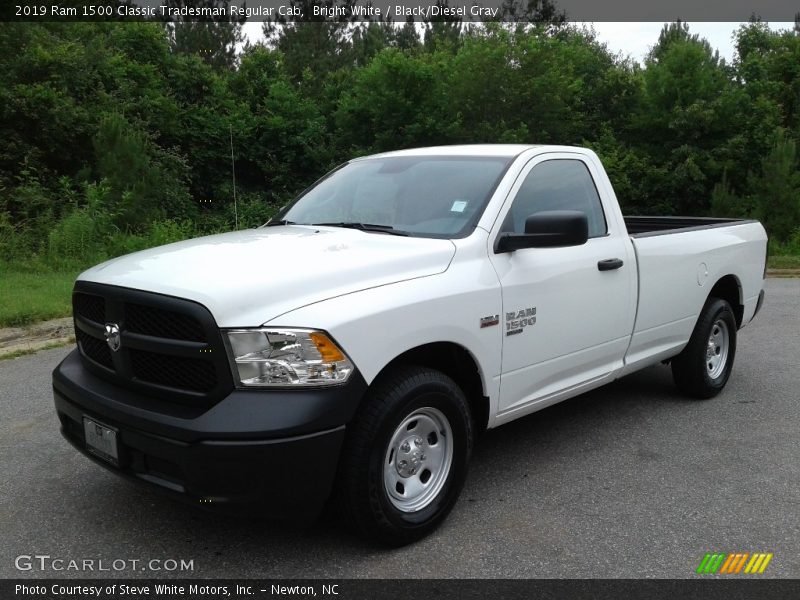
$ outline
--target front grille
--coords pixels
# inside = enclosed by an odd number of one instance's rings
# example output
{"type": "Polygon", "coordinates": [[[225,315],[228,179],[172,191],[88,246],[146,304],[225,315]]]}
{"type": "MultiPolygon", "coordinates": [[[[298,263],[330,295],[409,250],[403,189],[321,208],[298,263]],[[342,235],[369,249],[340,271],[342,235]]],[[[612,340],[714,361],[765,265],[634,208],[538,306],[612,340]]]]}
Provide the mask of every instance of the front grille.
{"type": "Polygon", "coordinates": [[[205,336],[199,321],[188,315],[136,304],[126,304],[125,308],[126,320],[126,328],[133,332],[154,336],[180,340],[199,341],[205,341],[205,336]]]}
{"type": "Polygon", "coordinates": [[[109,369],[114,369],[110,348],[106,342],[93,337],[82,330],[76,327],[75,331],[76,335],[76,340],[83,355],[95,362],[109,369]]]}
{"type": "Polygon", "coordinates": [[[77,281],[73,295],[76,337],[85,367],[120,386],[137,390],[150,397],[196,406],[210,406],[233,389],[233,382],[220,332],[211,314],[205,307],[192,301],[114,286],[77,281]],[[112,331],[114,325],[119,331],[119,347],[113,352],[107,338],[107,331],[112,331]]]}
{"type": "Polygon", "coordinates": [[[136,350],[131,350],[130,355],[133,374],[139,380],[166,386],[205,392],[214,388],[217,384],[216,373],[209,368],[206,360],[180,357],[136,350]]]}
{"type": "Polygon", "coordinates": [[[73,305],[74,313],[97,323],[105,323],[105,302],[104,298],[92,294],[80,293],[73,294],[73,305]]]}

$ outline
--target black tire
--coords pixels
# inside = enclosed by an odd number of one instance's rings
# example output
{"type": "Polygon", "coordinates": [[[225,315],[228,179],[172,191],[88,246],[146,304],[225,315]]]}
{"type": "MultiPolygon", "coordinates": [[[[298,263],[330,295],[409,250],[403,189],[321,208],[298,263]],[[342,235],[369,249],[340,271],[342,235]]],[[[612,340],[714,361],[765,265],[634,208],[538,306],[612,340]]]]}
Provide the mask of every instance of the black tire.
{"type": "MultiPolygon", "coordinates": [[[[468,403],[463,392],[451,378],[436,370],[414,366],[401,366],[382,376],[372,384],[355,418],[348,428],[337,476],[336,500],[343,518],[358,532],[385,545],[400,546],[418,540],[432,531],[443,521],[455,504],[465,480],[473,443],[473,425],[468,403]],[[452,450],[449,468],[441,467],[432,478],[430,470],[425,484],[437,484],[429,488],[427,504],[409,512],[401,510],[394,504],[405,500],[391,497],[383,477],[402,477],[400,469],[401,450],[390,450],[390,444],[408,431],[413,435],[418,425],[409,417],[426,412],[437,418],[444,417],[452,435],[448,439],[433,432],[419,445],[423,452],[414,458],[416,477],[422,483],[426,457],[432,466],[433,454],[448,454],[442,450],[449,443],[452,450]],[[407,422],[411,429],[399,428],[407,422]],[[423,463],[415,463],[421,456],[423,463]],[[424,454],[426,446],[429,456],[424,454]]],[[[438,422],[430,419],[429,426],[438,422]]],[[[421,423],[418,431],[424,432],[421,423]]],[[[446,429],[438,428],[443,435],[446,429]]]]}
{"type": "Polygon", "coordinates": [[[731,373],[735,357],[736,349],[737,326],[735,316],[731,307],[726,301],[718,298],[710,297],[706,302],[696,324],[689,342],[682,352],[671,361],[674,383],[684,395],[699,399],[706,399],[716,396],[725,386],[731,373]],[[724,350],[720,345],[710,344],[712,334],[723,329],[727,336],[727,352],[722,362],[719,358],[724,350]],[[712,352],[717,356],[710,356],[712,352]],[[716,364],[709,362],[716,360],[716,364]]]}

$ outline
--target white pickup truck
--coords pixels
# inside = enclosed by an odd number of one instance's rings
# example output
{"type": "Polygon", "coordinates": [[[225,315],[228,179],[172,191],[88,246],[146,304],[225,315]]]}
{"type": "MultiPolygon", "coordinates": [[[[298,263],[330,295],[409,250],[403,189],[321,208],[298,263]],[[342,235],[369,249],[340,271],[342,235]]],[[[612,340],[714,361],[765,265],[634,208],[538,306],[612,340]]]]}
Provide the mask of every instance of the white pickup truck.
{"type": "Polygon", "coordinates": [[[189,240],[113,259],[79,275],[73,294],[77,347],[53,372],[55,403],[64,436],[79,450],[115,472],[206,507],[254,503],[264,515],[313,515],[332,497],[357,530],[390,544],[406,544],[428,533],[444,519],[460,495],[475,435],[648,366],[670,360],[677,389],[694,398],[709,398],[724,389],[733,365],[738,331],[754,318],[762,303],[768,236],[757,221],[669,217],[624,217],[598,156],[587,149],[555,146],[477,145],[407,150],[354,159],[325,176],[263,227],[189,240]]]}

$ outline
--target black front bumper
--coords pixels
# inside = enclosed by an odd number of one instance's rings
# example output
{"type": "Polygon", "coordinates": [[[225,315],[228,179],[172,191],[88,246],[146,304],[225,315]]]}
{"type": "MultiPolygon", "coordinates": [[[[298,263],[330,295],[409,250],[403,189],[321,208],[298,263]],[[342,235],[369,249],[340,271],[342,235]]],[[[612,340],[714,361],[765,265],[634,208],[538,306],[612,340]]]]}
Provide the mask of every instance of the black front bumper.
{"type": "Polygon", "coordinates": [[[210,408],[197,409],[162,398],[145,397],[104,380],[86,370],[76,349],[52,373],[55,403],[64,437],[88,457],[118,474],[139,482],[149,484],[181,499],[205,507],[252,503],[267,517],[311,516],[320,511],[330,494],[345,430],[366,388],[363,378],[356,371],[345,385],[311,390],[235,390],[210,408]],[[118,430],[119,465],[113,465],[87,451],[83,426],[84,416],[118,430]]]}

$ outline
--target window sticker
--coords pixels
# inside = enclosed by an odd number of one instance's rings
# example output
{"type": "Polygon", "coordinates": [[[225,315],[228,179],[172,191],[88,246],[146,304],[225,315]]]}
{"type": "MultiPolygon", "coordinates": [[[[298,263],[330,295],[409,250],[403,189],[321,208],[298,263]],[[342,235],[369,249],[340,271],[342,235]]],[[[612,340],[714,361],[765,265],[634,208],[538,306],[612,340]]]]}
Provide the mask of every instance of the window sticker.
{"type": "Polygon", "coordinates": [[[468,204],[468,200],[455,200],[452,205],[450,211],[452,212],[463,213],[468,204]]]}

